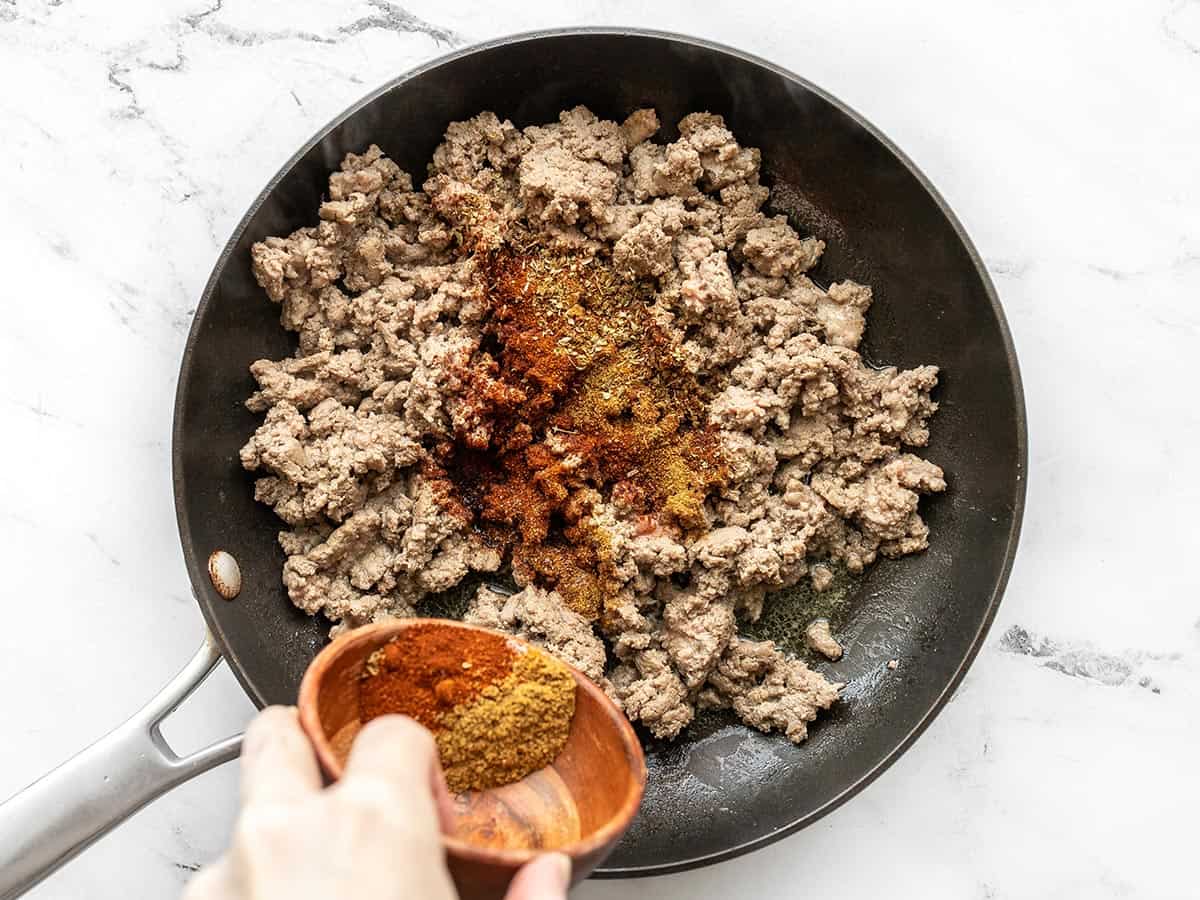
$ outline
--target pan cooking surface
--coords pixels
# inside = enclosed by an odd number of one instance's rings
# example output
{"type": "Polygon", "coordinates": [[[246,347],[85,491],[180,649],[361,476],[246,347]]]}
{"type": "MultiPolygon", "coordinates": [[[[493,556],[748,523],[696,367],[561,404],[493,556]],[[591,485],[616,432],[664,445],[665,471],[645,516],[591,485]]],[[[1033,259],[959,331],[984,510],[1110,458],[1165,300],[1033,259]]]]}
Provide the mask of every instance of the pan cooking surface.
{"type": "Polygon", "coordinates": [[[184,552],[197,600],[235,675],[256,703],[293,703],[305,667],[325,641],[328,625],[292,608],[279,579],[284,556],[275,539],[280,524],[269,509],[253,501],[252,479],[238,464],[238,450],[260,421],[242,405],[254,388],[247,366],[257,358],[279,358],[294,349],[272,305],[251,277],[249,249],[253,242],[312,223],[328,176],[345,154],[375,142],[406,171],[422,173],[448,122],[489,109],[521,126],[554,119],[559,111],[582,102],[603,117],[619,119],[638,106],[655,106],[665,126],[658,139],[673,139],[670,124],[695,109],[721,113],[742,144],[761,148],[774,211],[787,213],[797,228],[826,240],[827,250],[815,277],[825,283],[849,277],[875,288],[864,350],[866,357],[905,367],[931,361],[943,369],[930,446],[922,454],[945,469],[950,489],[921,505],[932,543],[925,554],[880,563],[852,585],[841,631],[846,656],[820,668],[847,685],[843,700],[811,727],[809,740],[798,746],[706,713],[674,744],[648,743],[649,784],[639,818],[598,875],[647,875],[700,865],[745,852],[815,820],[872,780],[909,745],[945,702],[981,643],[1004,587],[1016,545],[1024,496],[1025,424],[1021,388],[1012,344],[990,281],[958,222],[911,164],[859,117],[811,85],[758,59],[700,41],[647,32],[596,30],[517,36],[447,57],[389,84],[332,122],[273,179],[235,232],[206,286],[185,351],[177,396],[173,453],[177,511],[184,552]],[[221,599],[208,580],[204,562],[218,547],[233,552],[242,567],[243,591],[234,603],[221,599]]]}

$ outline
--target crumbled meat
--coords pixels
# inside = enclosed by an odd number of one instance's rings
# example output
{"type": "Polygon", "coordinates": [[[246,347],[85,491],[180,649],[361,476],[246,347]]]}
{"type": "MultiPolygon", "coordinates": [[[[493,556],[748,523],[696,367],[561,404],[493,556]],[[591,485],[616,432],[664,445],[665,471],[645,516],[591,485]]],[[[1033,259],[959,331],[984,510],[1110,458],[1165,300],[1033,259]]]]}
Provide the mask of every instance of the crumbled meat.
{"type": "Polygon", "coordinates": [[[466,121],[450,123],[441,144],[433,153],[433,168],[438,172],[462,183],[470,183],[482,172],[487,170],[505,172],[514,170],[530,146],[529,141],[509,120],[501,121],[493,112],[485,112],[466,121]]]}
{"type": "Polygon", "coordinates": [[[818,592],[823,592],[829,589],[833,582],[834,578],[832,571],[825,565],[814,565],[810,571],[810,578],[814,590],[818,592]]]}
{"type": "Polygon", "coordinates": [[[824,295],[819,297],[816,309],[816,317],[823,328],[826,342],[832,345],[853,349],[860,343],[865,325],[865,314],[872,300],[872,293],[869,287],[847,281],[833,284],[824,295]]]}
{"type": "Polygon", "coordinates": [[[325,520],[338,522],[363,505],[369,495],[389,485],[398,470],[413,464],[421,457],[420,446],[409,437],[400,418],[389,413],[364,413],[351,409],[330,397],[315,405],[307,417],[284,399],[271,406],[263,423],[241,451],[241,460],[246,470],[268,470],[275,474],[258,479],[255,498],[272,506],[279,517],[293,526],[325,520]]]}
{"type": "Polygon", "coordinates": [[[839,660],[843,653],[843,648],[831,633],[829,621],[823,618],[812,621],[805,631],[806,644],[813,650],[832,660],[839,660]]]}
{"type": "MultiPolygon", "coordinates": [[[[375,146],[345,158],[310,226],[253,245],[252,272],[299,343],[294,356],[252,364],[257,389],[246,404],[266,417],[241,451],[242,464],[257,475],[255,495],[283,519],[284,585],[297,607],[332,620],[337,631],[382,618],[414,615],[427,595],[454,587],[471,573],[512,567],[511,545],[484,535],[441,449],[449,443],[478,450],[503,441],[541,453],[535,490],[552,494],[572,479],[572,502],[545,506],[589,538],[608,593],[594,622],[567,607],[562,568],[528,566],[514,573],[523,589],[512,595],[480,587],[465,618],[533,640],[580,668],[658,738],[676,737],[701,705],[731,708],[746,724],[799,741],[841,688],[771,645],[738,637],[737,622],[758,619],[777,591],[808,577],[816,591],[830,588],[834,563],[853,573],[883,558],[918,552],[929,544],[918,498],[946,489],[942,470],[913,453],[928,443],[937,368],[872,368],[859,355],[872,288],[846,280],[824,287],[810,277],[826,246],[768,209],[759,150],[741,146],[720,116],[702,111],[682,118],[675,142],[655,142],[661,124],[654,109],[636,109],[619,125],[576,106],[550,124],[520,128],[488,111],[449,126],[420,186],[375,146]],[[499,412],[530,400],[504,371],[485,259],[513,246],[538,248],[604,267],[646,289],[648,322],[664,335],[690,383],[705,385],[696,425],[722,459],[721,476],[697,488],[687,517],[648,500],[645,478],[634,471],[591,484],[581,436],[545,423],[506,424],[499,412]]],[[[833,659],[842,652],[825,621],[807,629],[809,646],[833,659]]],[[[659,458],[663,478],[680,478],[688,458],[659,458]]]]}
{"type": "Polygon", "coordinates": [[[525,202],[530,220],[551,224],[575,225],[583,217],[594,219],[602,217],[615,198],[624,153],[625,141],[616,123],[599,120],[583,106],[561,113],[559,124],[527,129],[525,134],[532,142],[517,167],[521,198],[525,202]]]}
{"type": "Polygon", "coordinates": [[[776,216],[763,226],[750,229],[746,234],[742,251],[748,261],[762,274],[774,277],[783,276],[793,272],[805,272],[816,265],[825,247],[824,242],[813,238],[799,238],[783,216],[776,216]]]}
{"type": "Polygon", "coordinates": [[[701,699],[706,705],[731,707],[745,723],[763,731],[781,730],[791,741],[800,742],[807,736],[807,723],[815,719],[819,710],[828,709],[836,699],[842,685],[830,682],[800,661],[781,654],[770,641],[754,642],[738,638],[733,641],[710,678],[701,699]]]}
{"type": "Polygon", "coordinates": [[[697,152],[702,168],[705,190],[714,191],[757,177],[762,156],[756,148],[744,148],[739,145],[720,115],[704,112],[688,114],[679,123],[681,143],[686,142],[697,152]]]}
{"type": "Polygon", "coordinates": [[[620,127],[626,150],[631,150],[636,146],[652,137],[659,130],[660,124],[656,111],[650,107],[636,110],[627,117],[620,127]]]}
{"type": "Polygon", "coordinates": [[[694,718],[694,706],[687,689],[672,665],[669,655],[659,647],[653,646],[634,654],[631,661],[621,661],[610,673],[610,696],[620,704],[630,718],[644,723],[654,736],[667,739],[675,737],[694,718]]]}
{"type": "Polygon", "coordinates": [[[736,630],[732,597],[713,598],[698,589],[668,590],[669,596],[663,606],[662,617],[666,632],[662,642],[675,668],[690,691],[703,684],[736,630]]]}
{"type": "Polygon", "coordinates": [[[486,586],[481,586],[463,618],[466,622],[508,632],[543,647],[577,668],[594,681],[602,683],[604,679],[605,652],[603,644],[587,619],[568,608],[558,594],[535,586],[529,586],[509,597],[486,586]]]}
{"type": "Polygon", "coordinates": [[[673,242],[670,226],[662,213],[652,207],[642,215],[640,221],[624,233],[614,246],[612,259],[619,271],[638,277],[665,275],[674,265],[673,242]]]}

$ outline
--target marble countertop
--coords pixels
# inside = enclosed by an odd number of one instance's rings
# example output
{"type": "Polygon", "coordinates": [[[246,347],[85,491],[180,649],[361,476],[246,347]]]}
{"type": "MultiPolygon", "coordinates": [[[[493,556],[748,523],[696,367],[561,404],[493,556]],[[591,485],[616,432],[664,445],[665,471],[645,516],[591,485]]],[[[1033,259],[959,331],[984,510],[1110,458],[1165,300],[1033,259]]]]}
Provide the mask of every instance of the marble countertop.
{"type": "MultiPolygon", "coordinates": [[[[1,485],[0,548],[7,626],[0,635],[0,706],[7,717],[0,794],[6,796],[119,722],[183,664],[202,638],[177,539],[170,487],[169,445],[174,383],[191,314],[219,249],[260,186],[312,131],[375,85],[450,49],[510,32],[564,24],[630,24],[689,32],[753,51],[799,72],[860,110],[914,158],[959,214],[995,277],[1018,346],[1027,394],[1031,455],[1025,533],[1009,589],[988,642],[954,699],[918,743],[872,787],[813,827],[746,858],[653,882],[656,897],[924,896],[933,898],[1196,897],[1194,808],[1200,797],[1200,667],[1199,482],[1188,474],[1200,436],[1195,355],[1200,355],[1200,3],[1195,0],[1067,0],[1049,5],[939,0],[917,4],[583,0],[510,4],[421,0],[145,0],[100,4],[0,0],[0,127],[6,152],[0,178],[4,326],[0,330],[1,485]]],[[[155,803],[32,893],[38,898],[176,898],[183,882],[226,844],[235,810],[236,764],[194,780],[155,803]]],[[[167,726],[168,737],[185,749],[243,728],[253,708],[223,668],[167,726]]],[[[589,882],[575,896],[599,900],[647,890],[647,884],[589,882]]]]}

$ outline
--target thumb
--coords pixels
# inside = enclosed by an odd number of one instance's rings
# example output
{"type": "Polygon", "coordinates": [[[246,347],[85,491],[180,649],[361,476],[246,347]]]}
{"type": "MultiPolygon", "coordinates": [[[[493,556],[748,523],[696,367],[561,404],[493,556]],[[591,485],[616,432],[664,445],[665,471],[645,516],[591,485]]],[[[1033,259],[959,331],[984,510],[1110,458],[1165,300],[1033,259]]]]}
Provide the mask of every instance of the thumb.
{"type": "Polygon", "coordinates": [[[561,853],[548,853],[537,857],[518,872],[505,896],[505,900],[565,900],[571,874],[571,863],[569,858],[561,853]]]}

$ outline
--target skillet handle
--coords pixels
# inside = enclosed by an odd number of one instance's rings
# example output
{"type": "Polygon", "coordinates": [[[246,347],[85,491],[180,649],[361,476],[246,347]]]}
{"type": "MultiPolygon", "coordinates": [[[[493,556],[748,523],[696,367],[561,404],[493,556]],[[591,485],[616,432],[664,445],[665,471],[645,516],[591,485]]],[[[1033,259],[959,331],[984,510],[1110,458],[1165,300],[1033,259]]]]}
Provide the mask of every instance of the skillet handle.
{"type": "Polygon", "coordinates": [[[192,660],[144,707],[116,729],[0,805],[0,900],[14,900],[148,803],[183,782],[238,755],[242,736],[233,737],[181,758],[169,746],[160,732],[160,723],[200,685],[222,657],[208,634],[192,660]]]}

